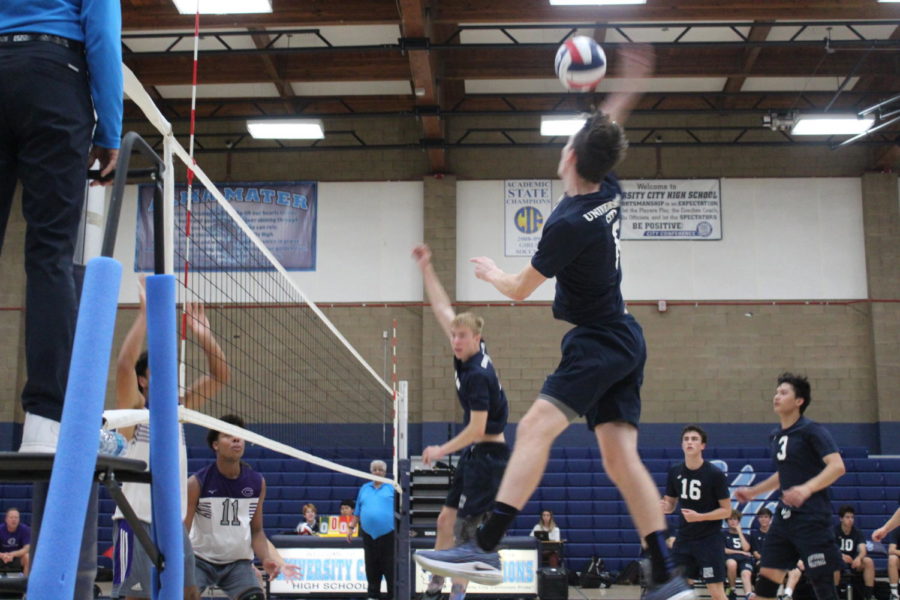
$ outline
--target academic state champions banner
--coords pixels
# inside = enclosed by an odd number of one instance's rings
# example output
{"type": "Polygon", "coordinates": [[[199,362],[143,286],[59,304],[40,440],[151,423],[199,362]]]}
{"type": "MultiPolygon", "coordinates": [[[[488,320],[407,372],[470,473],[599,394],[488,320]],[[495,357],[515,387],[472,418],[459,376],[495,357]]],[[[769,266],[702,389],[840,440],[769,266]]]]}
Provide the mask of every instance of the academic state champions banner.
{"type": "MultiPolygon", "coordinates": [[[[302,271],[315,271],[316,265],[317,182],[240,182],[239,183],[217,184],[222,193],[249,226],[287,270],[302,271]]],[[[251,258],[259,257],[258,250],[250,246],[248,238],[224,212],[207,189],[195,185],[192,190],[191,269],[201,271],[223,271],[260,270],[259,265],[249,263],[251,258]]],[[[135,258],[135,268],[139,271],[153,270],[153,185],[139,185],[135,258]]],[[[176,204],[175,219],[176,232],[184,232],[186,223],[187,186],[175,185],[176,204]]],[[[183,234],[176,233],[176,253],[184,255],[186,239],[183,234]]]]}
{"type": "Polygon", "coordinates": [[[552,193],[550,180],[506,180],[504,188],[505,256],[532,256],[535,252],[542,233],[542,228],[552,209],[552,193]]]}

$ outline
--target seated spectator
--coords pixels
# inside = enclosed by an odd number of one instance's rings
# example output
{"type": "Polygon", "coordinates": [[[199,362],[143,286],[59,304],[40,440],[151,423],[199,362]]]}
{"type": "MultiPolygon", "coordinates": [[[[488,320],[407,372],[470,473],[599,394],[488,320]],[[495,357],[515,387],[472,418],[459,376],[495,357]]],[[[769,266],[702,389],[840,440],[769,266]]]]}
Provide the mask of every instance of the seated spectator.
{"type": "MultiPolygon", "coordinates": [[[[840,524],[836,526],[835,535],[842,556],[844,569],[853,572],[862,573],[865,588],[864,593],[865,600],[871,600],[874,596],[875,567],[874,562],[867,554],[865,538],[861,532],[854,526],[855,512],[852,506],[844,505],[839,508],[840,524]]],[[[842,571],[835,571],[835,585],[840,585],[842,571]]]]}
{"type": "Polygon", "coordinates": [[[751,580],[753,569],[753,559],[751,551],[751,545],[744,535],[741,526],[742,513],[736,510],[732,510],[731,514],[727,520],[728,530],[725,535],[726,573],[730,590],[727,596],[732,600],[736,597],[735,591],[737,574],[740,574],[744,596],[748,597],[752,592],[751,580]]]}
{"type": "Polygon", "coordinates": [[[531,532],[532,536],[542,538],[542,543],[547,542],[553,542],[553,545],[548,544],[543,550],[542,555],[542,563],[554,567],[558,567],[560,563],[559,546],[561,542],[561,532],[554,519],[552,511],[546,509],[542,511],[540,521],[533,528],[531,532]],[[541,532],[547,535],[536,535],[541,532]]]}
{"type": "Polygon", "coordinates": [[[888,575],[891,592],[890,600],[900,600],[900,594],[898,594],[898,574],[900,574],[900,529],[895,529],[886,540],[888,549],[888,575]]]}
{"type": "Polygon", "coordinates": [[[30,528],[22,523],[19,510],[13,507],[6,510],[5,521],[0,528],[0,571],[7,572],[21,572],[27,577],[30,568],[29,557],[31,534],[30,528]]]}
{"type": "Polygon", "coordinates": [[[340,517],[346,517],[353,516],[355,507],[355,501],[350,499],[345,499],[341,501],[340,508],[340,517]]]}
{"type": "Polygon", "coordinates": [[[317,508],[314,504],[309,503],[303,506],[302,511],[304,518],[297,526],[295,530],[298,535],[318,535],[320,532],[320,524],[318,520],[317,508]]]}

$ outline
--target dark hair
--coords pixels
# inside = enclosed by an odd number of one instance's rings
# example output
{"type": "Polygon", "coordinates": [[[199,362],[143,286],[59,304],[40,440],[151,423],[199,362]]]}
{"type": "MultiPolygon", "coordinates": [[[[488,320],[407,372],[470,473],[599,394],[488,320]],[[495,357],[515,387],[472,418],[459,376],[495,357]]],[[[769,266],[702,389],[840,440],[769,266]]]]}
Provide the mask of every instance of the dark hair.
{"type": "MultiPolygon", "coordinates": [[[[220,417],[221,421],[243,428],[245,424],[244,420],[239,416],[232,414],[228,414],[220,417]]],[[[206,440],[209,447],[213,450],[213,442],[217,441],[220,432],[215,430],[210,429],[207,434],[206,440]]]]}
{"type": "Polygon", "coordinates": [[[340,501],[340,506],[349,506],[351,509],[355,509],[356,504],[354,500],[346,499],[340,501]]]}
{"type": "Polygon", "coordinates": [[[839,516],[842,518],[848,513],[855,515],[855,510],[853,506],[849,505],[841,505],[838,511],[839,516]]]}
{"type": "Polygon", "coordinates": [[[785,372],[778,376],[777,383],[780,385],[786,383],[792,386],[796,397],[805,399],[804,403],[800,407],[800,413],[803,414],[808,407],[812,400],[811,393],[811,387],[807,378],[802,375],[796,375],[789,372],[785,372]]]}
{"type": "Polygon", "coordinates": [[[773,516],[772,512],[769,508],[765,507],[762,507],[757,513],[757,517],[762,516],[767,516],[771,518],[773,516]]]}
{"type": "Polygon", "coordinates": [[[699,434],[701,438],[701,442],[706,445],[707,441],[707,434],[700,426],[691,424],[684,427],[681,434],[682,439],[687,432],[693,431],[699,434]]]}
{"type": "Polygon", "coordinates": [[[573,136],[571,144],[576,156],[576,171],[579,176],[593,183],[600,183],[607,173],[613,169],[623,158],[628,145],[623,129],[610,119],[609,115],[595,111],[586,121],[583,127],[573,136]]]}
{"type": "MultiPolygon", "coordinates": [[[[148,366],[148,352],[144,350],[141,354],[135,364],[135,372],[138,377],[146,377],[148,366]]],[[[145,393],[145,390],[138,381],[138,387],[139,391],[143,394],[145,393]]]]}

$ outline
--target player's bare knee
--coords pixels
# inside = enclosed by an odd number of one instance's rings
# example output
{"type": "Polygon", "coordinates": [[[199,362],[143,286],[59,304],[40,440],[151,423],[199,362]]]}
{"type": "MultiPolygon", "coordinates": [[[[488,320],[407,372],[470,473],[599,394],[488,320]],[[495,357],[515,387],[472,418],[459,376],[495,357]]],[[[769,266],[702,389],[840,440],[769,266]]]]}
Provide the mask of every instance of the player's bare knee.
{"type": "Polygon", "coordinates": [[[456,511],[446,510],[442,509],[437,520],[437,526],[440,531],[449,535],[452,535],[454,525],[456,521],[456,511]]]}

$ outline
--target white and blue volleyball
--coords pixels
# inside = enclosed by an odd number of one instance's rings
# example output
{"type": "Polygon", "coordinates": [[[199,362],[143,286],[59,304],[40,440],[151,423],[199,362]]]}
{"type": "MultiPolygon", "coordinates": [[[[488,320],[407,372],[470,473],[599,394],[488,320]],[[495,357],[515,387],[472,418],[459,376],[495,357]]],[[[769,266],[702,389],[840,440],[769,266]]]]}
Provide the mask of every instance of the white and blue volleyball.
{"type": "Polygon", "coordinates": [[[568,89],[576,91],[593,91],[606,74],[607,62],[604,51],[596,41],[586,36],[573,36],[565,41],[558,49],[555,60],[555,71],[563,85],[568,89]]]}

